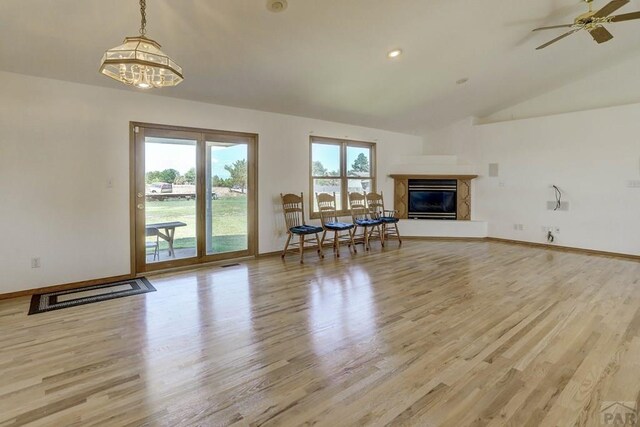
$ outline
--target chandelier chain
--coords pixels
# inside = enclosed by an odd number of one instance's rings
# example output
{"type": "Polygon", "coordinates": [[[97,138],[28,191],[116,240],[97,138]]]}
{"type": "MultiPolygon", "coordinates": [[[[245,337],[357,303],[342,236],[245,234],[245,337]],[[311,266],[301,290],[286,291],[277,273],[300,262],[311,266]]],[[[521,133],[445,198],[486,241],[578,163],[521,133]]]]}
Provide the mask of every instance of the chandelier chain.
{"type": "Polygon", "coordinates": [[[146,0],[140,0],[140,3],[141,21],[140,33],[143,37],[146,33],[146,0]]]}

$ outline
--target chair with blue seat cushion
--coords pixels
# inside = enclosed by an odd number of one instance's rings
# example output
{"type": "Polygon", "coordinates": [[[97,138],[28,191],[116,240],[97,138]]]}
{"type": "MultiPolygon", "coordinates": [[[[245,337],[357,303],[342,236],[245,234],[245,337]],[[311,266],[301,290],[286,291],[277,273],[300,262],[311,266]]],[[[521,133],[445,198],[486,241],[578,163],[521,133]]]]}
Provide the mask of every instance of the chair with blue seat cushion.
{"type": "Polygon", "coordinates": [[[380,239],[382,247],[384,244],[381,231],[382,220],[375,218],[371,218],[366,203],[366,195],[355,192],[348,193],[350,210],[355,227],[353,233],[354,241],[363,243],[366,251],[370,249],[370,241],[374,236],[380,239]],[[356,237],[358,234],[358,229],[362,230],[361,237],[356,241],[356,237]]]}
{"type": "Polygon", "coordinates": [[[351,223],[340,222],[337,215],[335,191],[333,194],[323,193],[316,193],[316,199],[320,215],[323,228],[324,229],[321,240],[321,245],[323,245],[327,232],[333,232],[333,248],[334,254],[338,257],[340,256],[339,249],[340,242],[347,242],[349,249],[353,248],[354,252],[357,252],[355,246],[353,238],[353,232],[355,225],[351,223]]]}
{"type": "Polygon", "coordinates": [[[284,216],[287,229],[287,240],[283,251],[280,257],[284,258],[290,246],[294,249],[298,246],[300,257],[300,263],[304,262],[304,246],[316,245],[319,256],[323,258],[324,256],[318,234],[322,232],[324,228],[306,224],[304,217],[304,202],[303,195],[301,192],[300,196],[293,194],[289,194],[281,195],[284,216]],[[290,242],[294,235],[298,237],[298,242],[290,242]]]}
{"type": "Polygon", "coordinates": [[[382,192],[379,193],[371,192],[366,195],[367,204],[369,211],[371,217],[380,220],[382,223],[382,237],[383,241],[391,237],[397,238],[401,246],[402,242],[399,232],[398,227],[399,218],[396,216],[398,211],[394,210],[388,210],[384,208],[384,201],[382,192]]]}

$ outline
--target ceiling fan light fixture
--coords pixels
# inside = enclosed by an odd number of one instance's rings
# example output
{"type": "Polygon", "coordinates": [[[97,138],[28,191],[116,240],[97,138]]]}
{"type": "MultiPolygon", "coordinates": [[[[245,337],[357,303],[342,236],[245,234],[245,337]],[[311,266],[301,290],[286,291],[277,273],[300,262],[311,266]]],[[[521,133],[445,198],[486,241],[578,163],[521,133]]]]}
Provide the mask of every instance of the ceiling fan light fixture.
{"type": "Polygon", "coordinates": [[[126,37],[122,44],[106,51],[103,56],[99,72],[122,83],[142,89],[146,89],[175,86],[184,80],[182,67],[161,50],[161,46],[154,40],[145,37],[146,29],[146,0],[140,0],[141,20],[140,36],[126,37]]]}
{"type": "Polygon", "coordinates": [[[387,53],[387,57],[390,59],[394,59],[397,58],[403,54],[403,53],[402,49],[393,49],[387,53]]]}
{"type": "Polygon", "coordinates": [[[573,23],[542,27],[532,30],[537,31],[564,28],[569,28],[569,31],[542,45],[537,47],[536,50],[541,50],[581,30],[586,30],[599,45],[613,39],[613,35],[605,28],[604,24],[640,19],[640,11],[616,15],[611,15],[631,1],[629,0],[612,0],[603,7],[596,11],[593,11],[592,4],[592,0],[583,0],[589,5],[589,11],[576,17],[573,23]]]}

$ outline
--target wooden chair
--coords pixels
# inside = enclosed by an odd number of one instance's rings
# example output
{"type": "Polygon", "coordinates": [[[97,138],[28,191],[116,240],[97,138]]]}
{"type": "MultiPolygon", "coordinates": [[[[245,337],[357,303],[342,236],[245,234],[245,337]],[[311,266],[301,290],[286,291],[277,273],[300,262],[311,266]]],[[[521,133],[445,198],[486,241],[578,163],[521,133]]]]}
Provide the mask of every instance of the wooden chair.
{"type": "Polygon", "coordinates": [[[353,233],[354,240],[356,236],[358,228],[362,228],[362,241],[364,244],[366,250],[370,250],[370,240],[375,232],[380,239],[382,247],[384,244],[380,227],[383,221],[370,218],[368,209],[366,205],[366,195],[355,192],[353,192],[348,195],[351,214],[355,225],[353,233]]]}
{"type": "Polygon", "coordinates": [[[317,246],[317,251],[320,257],[324,258],[318,234],[323,232],[323,228],[318,226],[306,225],[304,218],[304,204],[303,193],[299,196],[295,194],[286,194],[281,196],[288,237],[283,251],[281,256],[283,260],[291,244],[292,248],[299,247],[300,259],[300,263],[303,263],[304,248],[305,244],[309,245],[315,242],[317,246]],[[293,235],[298,236],[298,242],[290,242],[293,235]],[[312,235],[316,237],[305,238],[312,235]]]}
{"type": "Polygon", "coordinates": [[[396,217],[398,211],[394,210],[388,210],[384,208],[384,201],[382,192],[379,193],[371,192],[366,195],[367,204],[370,214],[373,219],[378,219],[382,221],[382,239],[383,241],[390,237],[394,237],[398,239],[400,246],[402,242],[397,225],[400,219],[396,217]]]}
{"type": "Polygon", "coordinates": [[[323,193],[316,193],[316,198],[321,219],[322,226],[324,230],[322,235],[321,246],[323,245],[327,232],[333,232],[333,251],[336,256],[340,258],[339,246],[341,242],[347,242],[348,248],[353,248],[354,252],[357,252],[353,238],[353,231],[356,225],[349,223],[340,222],[337,216],[335,192],[333,194],[323,193]]]}

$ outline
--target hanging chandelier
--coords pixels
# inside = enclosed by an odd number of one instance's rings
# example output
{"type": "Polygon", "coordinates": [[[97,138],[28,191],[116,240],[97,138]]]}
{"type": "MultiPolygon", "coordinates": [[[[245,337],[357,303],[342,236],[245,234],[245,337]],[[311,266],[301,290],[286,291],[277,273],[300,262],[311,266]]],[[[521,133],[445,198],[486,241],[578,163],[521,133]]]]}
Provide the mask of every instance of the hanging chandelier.
{"type": "Polygon", "coordinates": [[[134,86],[141,89],[145,89],[175,86],[183,81],[182,68],[160,49],[160,45],[155,41],[146,37],[146,0],[140,0],[141,23],[140,36],[132,37],[126,37],[123,44],[106,51],[102,59],[100,70],[102,74],[128,85],[134,86]]]}

